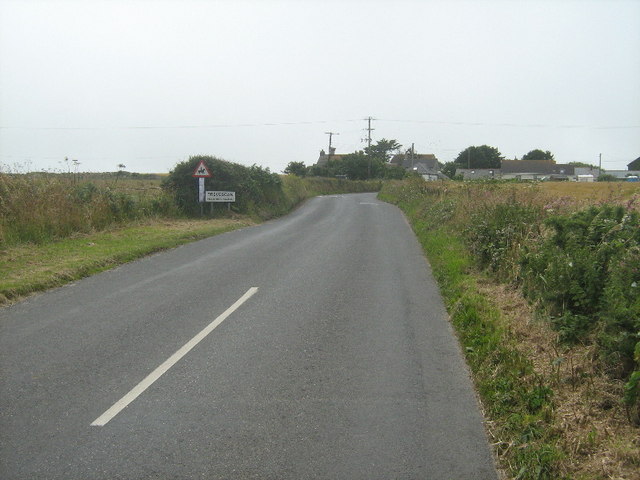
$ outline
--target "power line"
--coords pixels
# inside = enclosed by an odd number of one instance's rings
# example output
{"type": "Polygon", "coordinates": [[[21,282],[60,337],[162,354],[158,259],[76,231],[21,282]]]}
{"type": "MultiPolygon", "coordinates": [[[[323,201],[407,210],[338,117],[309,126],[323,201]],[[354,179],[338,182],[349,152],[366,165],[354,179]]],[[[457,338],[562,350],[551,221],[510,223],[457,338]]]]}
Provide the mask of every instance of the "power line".
{"type": "Polygon", "coordinates": [[[51,126],[0,126],[1,130],[104,130],[149,130],[172,129],[204,129],[227,128],[266,127],[267,126],[286,126],[309,125],[343,122],[357,122],[361,119],[352,119],[350,120],[339,120],[341,121],[329,120],[301,121],[289,122],[240,123],[233,124],[231,123],[213,124],[191,125],[170,125],[166,126],[156,125],[109,126],[103,127],[88,126],[88,127],[71,126],[67,127],[51,126]]]}
{"type": "MultiPolygon", "coordinates": [[[[343,120],[324,120],[277,122],[233,123],[179,125],[156,125],[100,126],[30,126],[0,125],[0,130],[26,130],[79,131],[117,130],[167,130],[174,129],[179,130],[200,129],[237,128],[266,127],[312,125],[345,122],[358,122],[363,119],[345,119],[343,120]]],[[[369,123],[373,120],[387,122],[460,126],[498,127],[521,128],[543,128],[612,130],[619,129],[640,129],[640,125],[601,125],[543,124],[533,123],[483,122],[429,120],[391,119],[379,119],[369,117],[365,118],[369,123]]],[[[366,141],[370,140],[370,131],[366,141]]]]}
{"type": "Polygon", "coordinates": [[[571,125],[567,124],[563,125],[541,124],[500,123],[478,122],[445,121],[431,120],[413,120],[391,119],[378,119],[379,121],[388,122],[424,124],[441,125],[466,126],[510,127],[519,128],[546,128],[569,129],[635,129],[640,128],[640,125],[602,125],[598,126],[588,125],[571,125]]]}

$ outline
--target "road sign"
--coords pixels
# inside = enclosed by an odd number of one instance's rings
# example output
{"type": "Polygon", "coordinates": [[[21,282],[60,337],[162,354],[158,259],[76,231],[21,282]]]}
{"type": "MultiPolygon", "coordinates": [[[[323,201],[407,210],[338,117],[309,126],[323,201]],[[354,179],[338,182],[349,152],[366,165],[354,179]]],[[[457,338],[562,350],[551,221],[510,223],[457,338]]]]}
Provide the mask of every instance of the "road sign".
{"type": "Polygon", "coordinates": [[[229,203],[231,202],[235,202],[235,192],[223,191],[206,191],[206,202],[225,202],[229,203]]]}
{"type": "Polygon", "coordinates": [[[205,160],[201,160],[194,171],[192,175],[193,177],[200,178],[207,178],[212,177],[212,175],[209,170],[204,161],[205,160]]]}

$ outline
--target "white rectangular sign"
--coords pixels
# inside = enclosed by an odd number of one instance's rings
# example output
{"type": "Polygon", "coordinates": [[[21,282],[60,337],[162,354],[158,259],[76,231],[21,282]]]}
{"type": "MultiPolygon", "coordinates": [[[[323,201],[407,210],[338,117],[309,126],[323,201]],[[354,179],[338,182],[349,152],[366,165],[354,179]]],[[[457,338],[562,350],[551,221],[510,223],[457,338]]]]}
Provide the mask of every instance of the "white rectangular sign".
{"type": "Polygon", "coordinates": [[[223,191],[206,191],[206,202],[235,202],[235,192],[223,191]]]}

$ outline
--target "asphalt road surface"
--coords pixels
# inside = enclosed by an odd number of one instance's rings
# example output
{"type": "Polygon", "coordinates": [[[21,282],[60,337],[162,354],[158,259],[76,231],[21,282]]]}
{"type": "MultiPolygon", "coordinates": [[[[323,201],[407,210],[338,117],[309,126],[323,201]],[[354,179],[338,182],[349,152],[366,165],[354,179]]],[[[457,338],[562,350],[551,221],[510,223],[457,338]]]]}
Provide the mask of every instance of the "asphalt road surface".
{"type": "Polygon", "coordinates": [[[105,479],[496,479],[496,474],[469,377],[440,297],[418,243],[398,208],[376,200],[374,194],[317,197],[285,218],[208,239],[140,260],[0,310],[0,479],[105,479]]]}

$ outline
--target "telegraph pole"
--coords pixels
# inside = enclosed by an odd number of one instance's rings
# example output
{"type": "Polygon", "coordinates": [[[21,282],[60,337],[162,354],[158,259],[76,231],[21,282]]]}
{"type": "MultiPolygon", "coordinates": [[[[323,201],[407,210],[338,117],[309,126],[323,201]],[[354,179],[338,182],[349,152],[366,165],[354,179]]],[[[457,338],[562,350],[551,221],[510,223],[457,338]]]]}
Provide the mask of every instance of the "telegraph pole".
{"type": "Polygon", "coordinates": [[[365,129],[368,133],[367,137],[368,151],[368,178],[371,178],[371,152],[370,150],[372,138],[371,140],[371,134],[372,130],[376,130],[370,126],[373,119],[370,115],[369,117],[365,119],[368,123],[368,127],[365,129]]]}
{"type": "Polygon", "coordinates": [[[329,135],[329,155],[331,155],[332,141],[332,136],[335,135],[339,135],[339,133],[333,132],[325,132],[325,134],[329,135]]]}
{"type": "Polygon", "coordinates": [[[413,172],[414,164],[414,158],[415,154],[414,143],[412,143],[411,150],[411,168],[413,172]]]}
{"type": "Polygon", "coordinates": [[[367,130],[368,132],[367,141],[369,149],[370,148],[372,139],[371,138],[371,131],[375,130],[375,129],[371,127],[371,124],[372,120],[376,120],[371,117],[369,115],[369,117],[365,119],[368,123],[368,127],[364,130],[367,130]]]}
{"type": "Polygon", "coordinates": [[[599,156],[599,176],[602,172],[601,164],[602,162],[602,153],[600,153],[599,156]]]}

